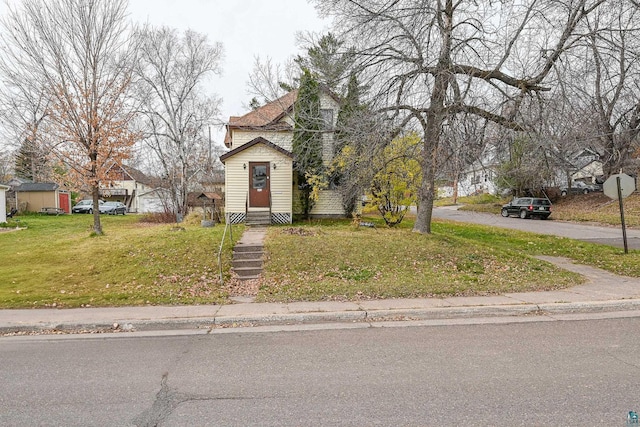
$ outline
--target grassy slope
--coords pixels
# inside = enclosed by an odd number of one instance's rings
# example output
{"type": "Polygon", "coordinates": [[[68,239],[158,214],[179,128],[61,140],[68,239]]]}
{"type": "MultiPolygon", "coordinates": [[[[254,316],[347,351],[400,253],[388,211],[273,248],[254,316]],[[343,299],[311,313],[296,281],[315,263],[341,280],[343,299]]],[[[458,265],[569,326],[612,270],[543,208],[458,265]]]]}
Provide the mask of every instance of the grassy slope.
{"type": "MultiPolygon", "coordinates": [[[[122,217],[103,216],[102,220],[106,235],[99,237],[90,237],[92,218],[87,215],[68,215],[59,217],[37,216],[20,216],[20,225],[28,225],[25,230],[0,233],[0,258],[3,264],[0,276],[0,307],[91,306],[190,303],[216,303],[225,301],[227,293],[220,284],[216,256],[224,227],[208,228],[186,225],[182,231],[173,231],[170,225],[139,224],[139,217],[131,215],[122,217]]],[[[228,275],[230,261],[228,255],[223,262],[228,275]]]]}
{"type": "MultiPolygon", "coordinates": [[[[640,277],[640,250],[624,255],[620,249],[570,240],[503,229],[438,221],[434,222],[432,236],[411,233],[411,218],[395,229],[387,229],[376,218],[378,228],[356,228],[348,221],[328,221],[269,229],[264,278],[259,282],[258,301],[336,300],[490,294],[563,288],[579,283],[581,278],[533,257],[540,254],[565,256],[621,274],[640,277]]],[[[186,225],[184,231],[173,231],[171,225],[140,225],[137,216],[103,217],[106,236],[90,237],[91,217],[82,215],[56,217],[42,216],[20,216],[21,224],[29,227],[25,230],[0,233],[0,307],[59,307],[161,304],[226,303],[229,292],[237,291],[232,280],[222,287],[218,278],[216,255],[224,227],[205,228],[186,225]]],[[[571,197],[555,204],[553,218],[568,215],[593,221],[593,216],[580,217],[577,212],[585,207],[598,212],[617,209],[617,205],[591,195],[571,197]]],[[[638,221],[636,198],[626,199],[628,220],[638,221]]],[[[230,266],[230,245],[227,239],[223,270],[228,279],[230,266]]],[[[480,205],[498,211],[500,203],[492,203],[480,205]]],[[[233,237],[239,237],[242,228],[236,228],[233,237]]],[[[606,215],[599,213],[595,219],[602,220],[606,215]]]]}
{"type": "Polygon", "coordinates": [[[433,235],[422,235],[411,232],[409,222],[399,229],[375,228],[355,228],[347,222],[337,223],[330,227],[309,226],[272,228],[267,242],[268,260],[264,279],[257,298],[264,301],[317,300],[348,300],[357,299],[467,295],[484,295],[511,292],[557,289],[581,283],[579,277],[531,257],[545,252],[539,248],[561,246],[570,243],[565,239],[449,223],[435,222],[433,235]],[[513,243],[505,246],[493,244],[498,239],[513,243]]]}
{"type": "MultiPolygon", "coordinates": [[[[601,192],[584,195],[575,195],[564,197],[554,201],[552,211],[551,219],[582,222],[588,222],[606,225],[620,225],[620,213],[618,201],[610,199],[601,192]]],[[[631,227],[640,226],[640,194],[636,192],[623,200],[626,224],[631,227]]],[[[489,200],[482,200],[487,203],[478,203],[473,199],[461,199],[460,203],[466,204],[461,209],[487,212],[499,214],[501,206],[508,201],[499,199],[489,200]]]]}

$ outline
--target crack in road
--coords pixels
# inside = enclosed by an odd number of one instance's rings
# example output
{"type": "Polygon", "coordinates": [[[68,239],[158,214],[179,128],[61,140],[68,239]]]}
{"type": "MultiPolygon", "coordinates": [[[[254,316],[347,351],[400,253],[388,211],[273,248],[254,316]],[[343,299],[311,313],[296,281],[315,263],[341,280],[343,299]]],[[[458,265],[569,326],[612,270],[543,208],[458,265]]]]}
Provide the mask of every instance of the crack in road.
{"type": "Polygon", "coordinates": [[[151,407],[133,419],[133,424],[138,427],[155,427],[162,426],[164,422],[168,419],[176,408],[183,403],[197,401],[245,400],[254,400],[257,398],[251,397],[215,397],[198,395],[187,393],[182,393],[171,389],[168,384],[168,373],[164,373],[162,377],[160,391],[156,394],[156,398],[151,407]]]}

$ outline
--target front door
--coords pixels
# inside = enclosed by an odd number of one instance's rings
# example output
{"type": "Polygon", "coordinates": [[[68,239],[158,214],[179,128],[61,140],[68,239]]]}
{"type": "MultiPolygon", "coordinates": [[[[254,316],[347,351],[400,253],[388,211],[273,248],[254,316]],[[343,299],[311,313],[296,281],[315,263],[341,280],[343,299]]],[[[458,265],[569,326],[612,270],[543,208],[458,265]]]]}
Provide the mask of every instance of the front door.
{"type": "Polygon", "coordinates": [[[269,207],[270,198],[269,167],[269,162],[249,162],[249,174],[250,172],[249,183],[250,188],[249,193],[249,207],[269,207]]]}
{"type": "Polygon", "coordinates": [[[65,213],[70,213],[70,198],[68,193],[59,193],[59,203],[58,207],[63,209],[65,213]]]}

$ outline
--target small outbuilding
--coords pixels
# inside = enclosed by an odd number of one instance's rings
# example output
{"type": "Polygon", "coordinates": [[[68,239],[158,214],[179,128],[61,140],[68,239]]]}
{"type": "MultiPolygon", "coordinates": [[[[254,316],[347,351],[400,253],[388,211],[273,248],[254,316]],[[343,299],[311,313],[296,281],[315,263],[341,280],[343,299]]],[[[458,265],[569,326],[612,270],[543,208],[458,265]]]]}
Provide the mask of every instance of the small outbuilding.
{"type": "Polygon", "coordinates": [[[70,213],[71,209],[70,191],[61,188],[57,183],[25,182],[15,188],[16,204],[20,212],[41,212],[47,208],[52,209],[58,209],[66,213],[70,213]]]}
{"type": "Polygon", "coordinates": [[[221,222],[220,214],[221,214],[223,198],[215,192],[191,192],[188,194],[187,203],[192,213],[193,212],[198,212],[203,214],[203,220],[210,220],[216,222],[221,222]]]}
{"type": "Polygon", "coordinates": [[[0,223],[3,223],[7,221],[6,212],[7,214],[7,207],[6,192],[11,188],[8,186],[0,184],[0,223]]]}

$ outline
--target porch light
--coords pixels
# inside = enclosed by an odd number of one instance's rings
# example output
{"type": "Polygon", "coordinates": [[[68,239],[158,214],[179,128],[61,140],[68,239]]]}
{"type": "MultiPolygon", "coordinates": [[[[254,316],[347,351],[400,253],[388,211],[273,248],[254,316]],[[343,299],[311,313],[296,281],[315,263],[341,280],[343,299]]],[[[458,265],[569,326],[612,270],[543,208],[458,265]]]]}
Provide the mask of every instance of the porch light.
{"type": "Polygon", "coordinates": [[[277,167],[276,163],[273,163],[274,164],[272,164],[274,171],[277,167]]]}
{"type": "Polygon", "coordinates": [[[247,169],[247,165],[245,162],[243,165],[243,169],[247,170],[245,169],[247,169]]]}

